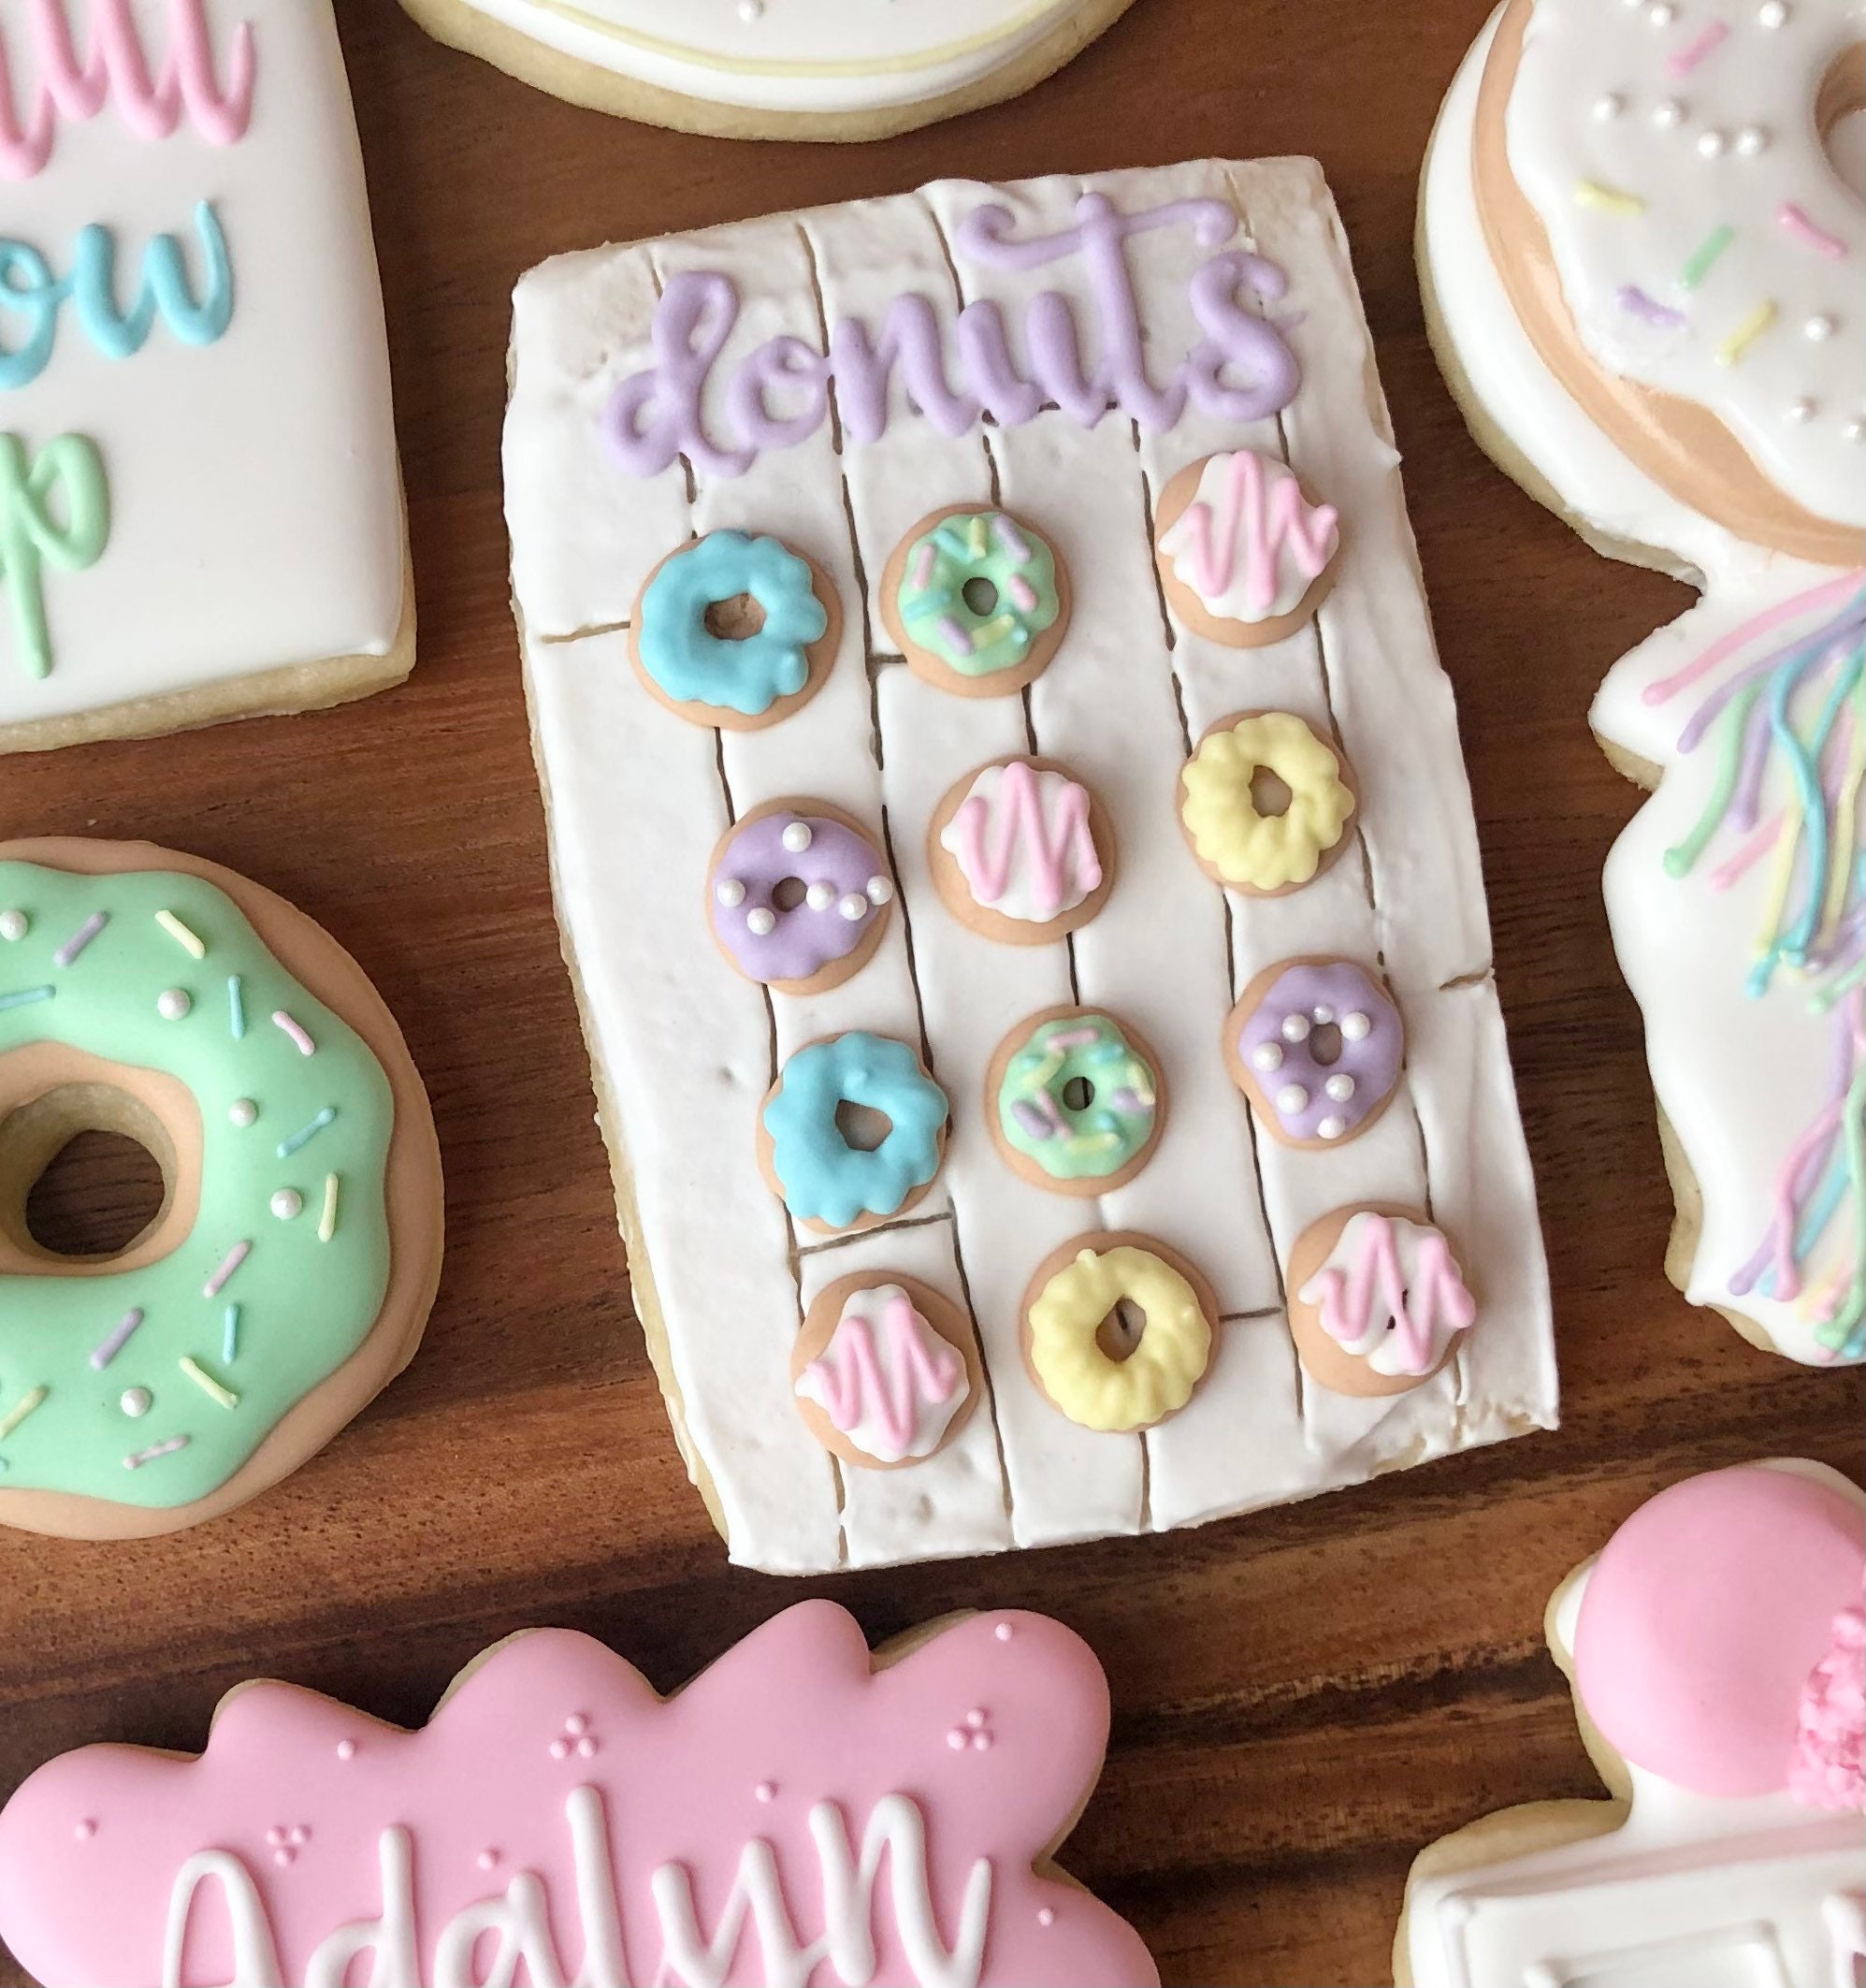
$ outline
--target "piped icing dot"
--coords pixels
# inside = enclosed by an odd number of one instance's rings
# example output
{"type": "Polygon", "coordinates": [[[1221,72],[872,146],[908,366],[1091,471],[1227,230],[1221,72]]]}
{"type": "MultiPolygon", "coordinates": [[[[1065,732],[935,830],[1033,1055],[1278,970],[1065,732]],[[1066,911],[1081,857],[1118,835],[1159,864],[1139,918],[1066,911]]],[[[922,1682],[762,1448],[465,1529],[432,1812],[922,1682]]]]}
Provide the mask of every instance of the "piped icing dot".
{"type": "Polygon", "coordinates": [[[1047,1906],[1039,1908],[1036,1914],[1037,1924],[1047,1929],[1055,1923],[1056,1914],[1052,1908],[1047,1906]]]}
{"type": "Polygon", "coordinates": [[[1601,122],[1610,122],[1623,114],[1626,109],[1626,98],[1619,94],[1608,92],[1596,98],[1593,108],[1593,115],[1601,122]]]}
{"type": "Polygon", "coordinates": [[[830,907],[837,902],[837,893],[833,884],[819,880],[807,885],[804,901],[811,909],[820,911],[830,907]]]}
{"type": "Polygon", "coordinates": [[[271,1213],[281,1221],[296,1220],[303,1212],[304,1202],[302,1195],[293,1188],[282,1188],[274,1193],[269,1203],[271,1213]]]}
{"type": "Polygon", "coordinates": [[[809,849],[814,838],[812,831],[808,824],[802,820],[793,820],[786,825],[782,833],[781,838],[783,849],[791,853],[802,853],[809,849]]]}
{"type": "Polygon", "coordinates": [[[1817,411],[1817,403],[1809,399],[1803,398],[1791,402],[1785,411],[1785,418],[1797,423],[1806,422],[1814,418],[1817,411]]]}
{"type": "Polygon", "coordinates": [[[477,1867],[483,1871],[488,1872],[496,1868],[499,1861],[499,1853],[496,1849],[486,1848],[479,1851],[475,1860],[477,1867]]]}
{"type": "Polygon", "coordinates": [[[347,1762],[354,1758],[357,1751],[357,1745],[354,1740],[347,1737],[338,1742],[335,1751],[340,1760],[347,1762]]]}
{"type": "Polygon", "coordinates": [[[97,1832],[97,1823],[94,1818],[80,1818],[74,1824],[73,1833],[78,1841],[88,1841],[94,1838],[97,1832]]]}
{"type": "Polygon", "coordinates": [[[720,879],[716,888],[716,901],[724,907],[734,908],[743,904],[746,893],[745,884],[737,879],[729,878],[720,879]]]}
{"type": "Polygon", "coordinates": [[[1308,1016],[1301,1013],[1291,1013],[1282,1021],[1280,1032],[1284,1039],[1292,1043],[1303,1042],[1310,1033],[1311,1024],[1308,1016]]]}
{"type": "Polygon", "coordinates": [[[1280,1046],[1272,1040],[1259,1045],[1251,1052],[1250,1060],[1253,1067],[1264,1072],[1275,1072],[1283,1063],[1283,1052],[1280,1046]]]}
{"type": "Polygon", "coordinates": [[[1324,1087],[1326,1096],[1333,1101],[1343,1102],[1353,1096],[1356,1088],[1354,1079],[1346,1073],[1337,1073],[1328,1078],[1324,1087]]]}
{"type": "Polygon", "coordinates": [[[1770,135],[1766,128],[1758,125],[1748,125],[1739,131],[1736,140],[1736,149],[1741,156],[1756,157],[1766,149],[1770,142],[1770,135]]]}
{"type": "Polygon", "coordinates": [[[193,997],[186,991],[179,988],[171,988],[163,992],[157,998],[156,1006],[158,1014],[165,1020],[176,1021],[185,1018],[193,1009],[193,997]]]}
{"type": "Polygon", "coordinates": [[[1725,135],[1719,130],[1713,128],[1700,133],[1696,141],[1697,150],[1700,155],[1708,159],[1714,159],[1722,155],[1727,149],[1728,141],[1725,135]]]}
{"type": "Polygon", "coordinates": [[[1685,107],[1682,101],[1674,97],[1661,99],[1655,105],[1651,114],[1653,123],[1660,128],[1672,128],[1682,123],[1685,115],[1685,107]]]}
{"type": "Polygon", "coordinates": [[[152,1397],[149,1389],[138,1386],[124,1389],[120,1397],[119,1405],[121,1412],[130,1419],[139,1419],[148,1414],[152,1406],[152,1397]]]}
{"type": "Polygon", "coordinates": [[[770,1804],[774,1800],[777,1792],[775,1784],[769,1780],[762,1780],[756,1785],[754,1791],[755,1799],[761,1804],[770,1804]]]}
{"type": "Polygon", "coordinates": [[[876,874],[869,878],[865,887],[865,892],[871,903],[878,907],[890,903],[895,892],[891,879],[883,874],[876,874]]]}
{"type": "Polygon", "coordinates": [[[841,917],[852,923],[864,919],[871,907],[871,903],[864,892],[848,892],[838,901],[837,909],[841,917]]]}
{"type": "Polygon", "coordinates": [[[1001,1642],[1008,1642],[1013,1639],[1015,1632],[1014,1626],[1007,1621],[997,1624],[994,1632],[996,1639],[1001,1642]]]}
{"type": "Polygon", "coordinates": [[[1654,28],[1663,28],[1670,25],[1676,19],[1676,10],[1670,0],[1656,0],[1647,9],[1647,19],[1654,28]]]}
{"type": "Polygon", "coordinates": [[[1372,1025],[1370,1018],[1367,1014],[1355,1010],[1344,1016],[1339,1025],[1342,1036],[1350,1042],[1364,1040],[1369,1033],[1372,1025]]]}
{"type": "Polygon", "coordinates": [[[1777,29],[1784,25],[1789,18],[1789,8],[1785,0],[1763,0],[1763,4],[1758,7],[1757,16],[1759,25],[1766,29],[1777,29]]]}
{"type": "Polygon", "coordinates": [[[1830,313],[1819,312],[1809,316],[1805,321],[1802,328],[1804,337],[1813,342],[1824,342],[1832,337],[1838,327],[1836,318],[1830,313]]]}
{"type": "Polygon", "coordinates": [[[243,1097],[234,1100],[229,1106],[227,1114],[229,1122],[236,1127],[246,1128],[253,1125],[258,1118],[258,1107],[253,1099],[243,1097]]]}
{"type": "Polygon", "coordinates": [[[777,920],[774,912],[767,907],[758,907],[748,913],[745,920],[746,928],[754,936],[766,937],[775,931],[777,920]]]}
{"type": "Polygon", "coordinates": [[[30,929],[30,921],[25,913],[18,909],[8,909],[0,913],[0,939],[11,943],[23,939],[30,929]]]}

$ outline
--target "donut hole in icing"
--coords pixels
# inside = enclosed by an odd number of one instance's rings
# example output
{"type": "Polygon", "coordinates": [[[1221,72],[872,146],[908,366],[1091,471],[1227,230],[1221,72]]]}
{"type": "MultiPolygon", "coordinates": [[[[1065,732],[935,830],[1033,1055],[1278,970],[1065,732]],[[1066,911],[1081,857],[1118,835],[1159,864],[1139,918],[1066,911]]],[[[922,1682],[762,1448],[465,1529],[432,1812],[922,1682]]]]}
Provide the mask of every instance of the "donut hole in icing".
{"type": "Polygon", "coordinates": [[[1815,118],[1823,151],[1836,177],[1857,201],[1866,201],[1866,43],[1856,43],[1841,51],[1827,72],[1816,94],[1815,118]]]}
{"type": "Polygon", "coordinates": [[[1105,1357],[1118,1364],[1125,1362],[1138,1350],[1146,1330],[1146,1315],[1143,1309],[1123,1298],[1101,1322],[1095,1332],[1095,1344],[1105,1357]]]}
{"type": "Polygon", "coordinates": [[[983,617],[990,617],[996,613],[1000,599],[998,589],[990,579],[980,575],[966,581],[960,591],[966,605],[974,614],[983,617]]]}
{"type": "Polygon", "coordinates": [[[868,1153],[878,1151],[893,1130],[892,1121],[883,1111],[845,1098],[835,1108],[834,1118],[837,1133],[851,1151],[868,1153]]]}
{"type": "Polygon", "coordinates": [[[763,629],[766,618],[764,608],[750,593],[741,593],[711,603],[704,610],[702,620],[706,632],[720,641],[734,642],[750,640],[763,629]]]}
{"type": "Polygon", "coordinates": [[[1343,1049],[1343,1038],[1339,1024],[1333,1023],[1313,1024],[1308,1038],[1308,1046],[1309,1053],[1315,1063],[1324,1068],[1332,1067],[1339,1059],[1343,1049]]]}
{"type": "Polygon", "coordinates": [[[1259,815],[1267,819],[1280,818],[1287,814],[1294,802],[1293,791],[1285,780],[1269,767],[1260,765],[1253,770],[1249,784],[1251,804],[1259,815]]]}
{"type": "Polygon", "coordinates": [[[1062,1090],[1062,1101],[1070,1110],[1078,1112],[1087,1110],[1092,1104],[1096,1096],[1094,1084],[1085,1077],[1072,1077],[1062,1090]]]}
{"type": "Polygon", "coordinates": [[[774,907],[781,912],[791,912],[806,901],[808,888],[801,878],[788,877],[779,880],[773,889],[772,899],[774,907]]]}
{"type": "Polygon", "coordinates": [[[49,1258],[93,1270],[112,1266],[156,1237],[174,1205],[181,1160],[174,1141],[159,1114],[143,1101],[103,1081],[59,1084],[19,1106],[0,1125],[0,1227],[22,1255],[42,1262],[49,1258]]]}

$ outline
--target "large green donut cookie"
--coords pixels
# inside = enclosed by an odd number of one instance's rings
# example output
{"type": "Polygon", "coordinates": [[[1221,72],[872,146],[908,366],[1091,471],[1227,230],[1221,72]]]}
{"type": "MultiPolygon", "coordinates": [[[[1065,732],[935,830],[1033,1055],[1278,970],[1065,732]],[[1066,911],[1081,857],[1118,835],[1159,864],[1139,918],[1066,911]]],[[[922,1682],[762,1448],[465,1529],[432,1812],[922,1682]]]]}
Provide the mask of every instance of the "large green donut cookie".
{"type": "Polygon", "coordinates": [[[66,842],[0,845],[0,1521],[80,1537],[171,1531],[239,1502],[304,1460],[407,1362],[418,1342],[438,1278],[441,1238],[439,1154],[425,1095],[396,1026],[358,967],[321,929],[268,892],[214,866],[144,846],[66,842]],[[53,1256],[26,1231],[24,1196],[55,1152],[85,1126],[133,1132],[157,1155],[167,1183],[163,1212],[126,1249],[107,1260],[53,1256]]]}

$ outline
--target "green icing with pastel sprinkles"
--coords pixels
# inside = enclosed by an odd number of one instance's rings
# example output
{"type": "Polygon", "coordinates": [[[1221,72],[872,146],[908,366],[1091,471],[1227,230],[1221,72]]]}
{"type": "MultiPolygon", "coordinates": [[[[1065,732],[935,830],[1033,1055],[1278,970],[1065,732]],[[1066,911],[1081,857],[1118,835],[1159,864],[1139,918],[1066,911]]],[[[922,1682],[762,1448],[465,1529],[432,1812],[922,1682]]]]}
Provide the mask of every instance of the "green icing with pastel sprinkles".
{"type": "Polygon", "coordinates": [[[1046,543],[1005,513],[991,510],[953,514],[913,544],[904,564],[896,606],[911,639],[962,676],[978,678],[1019,667],[1027,660],[1034,640],[1053,626],[1060,612],[1054,558],[1046,543]],[[968,601],[966,588],[973,582],[984,583],[990,601],[982,611],[968,601]]]}
{"type": "Polygon", "coordinates": [[[388,1078],[363,1038],[285,972],[227,894],[201,878],[157,871],[83,876],[19,862],[0,863],[0,1054],[47,1040],[173,1077],[193,1094],[202,1119],[201,1199],[193,1230],[166,1258],[140,1270],[0,1278],[0,1487],[72,1493],[154,1510],[189,1504],[225,1484],[294,1405],[332,1375],[369,1336],[387,1291],[391,1256],[384,1186],[395,1105],[388,1078]]]}

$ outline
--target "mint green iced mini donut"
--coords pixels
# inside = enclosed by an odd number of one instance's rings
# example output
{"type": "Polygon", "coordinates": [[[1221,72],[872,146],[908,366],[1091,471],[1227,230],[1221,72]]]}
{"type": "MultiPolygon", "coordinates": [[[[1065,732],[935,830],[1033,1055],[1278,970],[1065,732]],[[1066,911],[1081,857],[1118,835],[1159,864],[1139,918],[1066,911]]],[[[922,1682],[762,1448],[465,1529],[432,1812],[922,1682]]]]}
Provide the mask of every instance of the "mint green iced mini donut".
{"type": "Polygon", "coordinates": [[[890,562],[892,611],[911,661],[923,657],[949,679],[948,686],[975,695],[1014,690],[1038,673],[1061,638],[1065,602],[1054,552],[1037,532],[1002,510],[954,511],[923,522],[890,562]]]}

